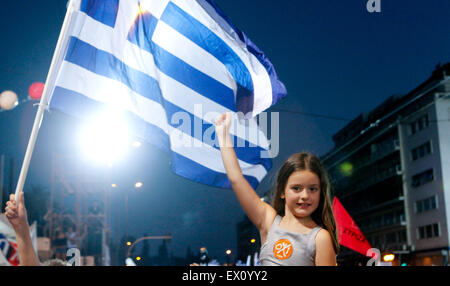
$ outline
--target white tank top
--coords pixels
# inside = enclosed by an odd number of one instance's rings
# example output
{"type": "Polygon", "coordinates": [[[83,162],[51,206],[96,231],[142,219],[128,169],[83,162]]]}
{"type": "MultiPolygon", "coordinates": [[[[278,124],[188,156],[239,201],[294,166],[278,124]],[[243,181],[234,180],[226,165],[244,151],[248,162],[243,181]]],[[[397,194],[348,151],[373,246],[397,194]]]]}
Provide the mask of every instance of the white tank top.
{"type": "Polygon", "coordinates": [[[279,227],[282,217],[277,215],[268,233],[266,241],[261,248],[259,257],[261,266],[315,266],[315,238],[318,232],[321,228],[319,225],[306,234],[291,232],[283,229],[279,227]]]}

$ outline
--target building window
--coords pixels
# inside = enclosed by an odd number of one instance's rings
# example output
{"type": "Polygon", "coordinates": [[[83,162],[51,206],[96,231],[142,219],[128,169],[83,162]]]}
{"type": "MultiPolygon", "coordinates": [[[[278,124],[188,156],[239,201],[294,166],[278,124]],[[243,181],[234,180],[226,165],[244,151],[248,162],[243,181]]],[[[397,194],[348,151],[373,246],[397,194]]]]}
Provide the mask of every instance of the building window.
{"type": "Polygon", "coordinates": [[[423,157],[427,155],[431,154],[431,145],[430,141],[427,142],[411,150],[411,152],[412,160],[414,161],[423,157]]]}
{"type": "Polygon", "coordinates": [[[407,241],[406,232],[406,230],[403,230],[398,233],[399,241],[401,243],[403,243],[407,241]]]}
{"type": "Polygon", "coordinates": [[[389,225],[393,224],[393,222],[394,214],[391,212],[384,215],[384,225],[389,225]]]}
{"type": "Polygon", "coordinates": [[[416,201],[416,212],[419,213],[420,213],[436,209],[437,207],[436,195],[432,197],[430,197],[423,200],[416,201]]]}
{"type": "Polygon", "coordinates": [[[438,237],[440,236],[439,225],[440,224],[429,224],[431,225],[422,226],[418,228],[419,232],[418,230],[419,239],[425,239],[429,238],[438,237]]]}
{"type": "Polygon", "coordinates": [[[429,126],[429,118],[427,113],[426,115],[425,115],[421,117],[417,120],[409,124],[409,134],[412,135],[429,126]]]}
{"type": "Polygon", "coordinates": [[[434,179],[433,170],[434,169],[429,169],[425,171],[412,176],[412,185],[413,187],[417,187],[423,185],[428,182],[432,181],[434,179]]]}
{"type": "Polygon", "coordinates": [[[405,222],[405,215],[404,210],[398,210],[396,213],[396,222],[399,223],[405,222]]]}
{"type": "Polygon", "coordinates": [[[426,235],[429,239],[429,237],[433,237],[433,227],[432,225],[429,225],[425,226],[425,228],[426,235]]]}

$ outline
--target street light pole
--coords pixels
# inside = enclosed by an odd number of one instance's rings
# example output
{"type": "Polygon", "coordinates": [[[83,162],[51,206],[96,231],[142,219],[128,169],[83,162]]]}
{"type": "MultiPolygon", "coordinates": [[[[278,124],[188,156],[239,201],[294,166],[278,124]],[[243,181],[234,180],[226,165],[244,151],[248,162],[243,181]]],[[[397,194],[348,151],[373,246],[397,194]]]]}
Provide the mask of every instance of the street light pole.
{"type": "MultiPolygon", "coordinates": [[[[125,235],[128,236],[128,191],[125,195],[125,213],[126,211],[125,218],[125,235]]],[[[143,185],[143,183],[141,182],[137,182],[134,184],[134,188],[137,189],[141,188],[143,185]]]]}
{"type": "Polygon", "coordinates": [[[125,227],[124,225],[125,229],[125,236],[128,237],[128,193],[126,193],[125,196],[125,227]]]}
{"type": "MultiPolygon", "coordinates": [[[[255,247],[256,239],[254,238],[253,237],[250,241],[250,257],[253,257],[256,251],[255,252],[255,247]]],[[[251,260],[250,263],[251,266],[255,266],[253,260],[251,260]]]]}
{"type": "Polygon", "coordinates": [[[232,251],[229,249],[226,250],[227,266],[231,266],[234,260],[232,251]],[[231,258],[231,264],[230,261],[230,256],[231,258]]]}

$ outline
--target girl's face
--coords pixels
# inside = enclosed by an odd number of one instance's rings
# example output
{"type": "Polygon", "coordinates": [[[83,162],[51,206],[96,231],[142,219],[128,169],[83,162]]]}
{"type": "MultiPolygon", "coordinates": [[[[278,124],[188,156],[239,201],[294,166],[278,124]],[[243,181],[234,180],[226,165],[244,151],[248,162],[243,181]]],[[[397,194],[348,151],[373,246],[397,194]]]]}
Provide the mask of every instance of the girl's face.
{"type": "Polygon", "coordinates": [[[308,170],[294,171],[288,179],[284,192],[281,196],[281,198],[285,199],[285,210],[291,212],[296,217],[301,217],[301,218],[310,216],[318,207],[320,200],[320,180],[316,174],[308,170]]]}

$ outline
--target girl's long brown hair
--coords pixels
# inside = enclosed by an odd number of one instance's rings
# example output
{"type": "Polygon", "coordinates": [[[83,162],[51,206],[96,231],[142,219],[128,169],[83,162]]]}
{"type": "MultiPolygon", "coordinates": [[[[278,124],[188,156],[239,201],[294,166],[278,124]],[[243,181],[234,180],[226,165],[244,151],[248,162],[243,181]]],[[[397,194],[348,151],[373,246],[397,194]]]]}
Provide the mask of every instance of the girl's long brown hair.
{"type": "Polygon", "coordinates": [[[320,189],[321,195],[319,204],[317,208],[311,215],[311,217],[315,223],[327,230],[332,235],[334,249],[337,255],[340,248],[339,244],[336,224],[332,210],[332,206],[330,196],[330,185],[327,173],[320,161],[315,155],[307,152],[302,152],[291,155],[286,161],[280,169],[278,174],[276,187],[272,205],[279,216],[285,216],[285,201],[281,197],[285,190],[288,179],[293,172],[297,171],[308,170],[316,174],[320,181],[320,189]]]}

